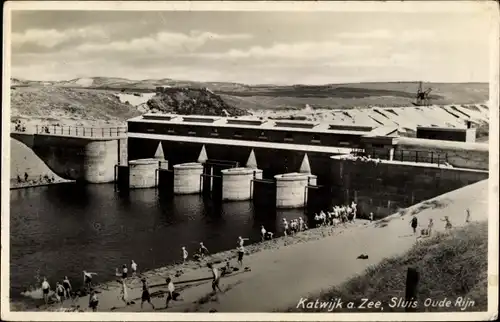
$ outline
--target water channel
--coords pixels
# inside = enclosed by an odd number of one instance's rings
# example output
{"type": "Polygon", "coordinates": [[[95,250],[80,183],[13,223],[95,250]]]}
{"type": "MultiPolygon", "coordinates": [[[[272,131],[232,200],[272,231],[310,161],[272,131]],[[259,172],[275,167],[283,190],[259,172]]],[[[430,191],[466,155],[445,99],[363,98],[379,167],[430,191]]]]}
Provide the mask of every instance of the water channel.
{"type": "Polygon", "coordinates": [[[114,269],[124,264],[129,264],[132,259],[137,262],[141,271],[157,268],[181,260],[181,246],[186,246],[191,255],[196,251],[201,240],[213,252],[236,248],[237,236],[249,237],[251,242],[260,241],[260,226],[264,225],[268,231],[273,231],[277,236],[282,235],[282,218],[292,219],[302,216],[307,223],[303,210],[276,210],[272,207],[255,207],[252,202],[237,202],[215,203],[198,195],[167,197],[155,189],[139,189],[125,193],[116,191],[113,184],[83,185],[70,183],[41,187],[11,190],[10,219],[10,267],[11,299],[23,299],[22,293],[31,285],[40,286],[36,279],[45,275],[53,286],[67,274],[75,286],[81,284],[83,270],[99,273],[97,283],[114,279],[114,269]]]}

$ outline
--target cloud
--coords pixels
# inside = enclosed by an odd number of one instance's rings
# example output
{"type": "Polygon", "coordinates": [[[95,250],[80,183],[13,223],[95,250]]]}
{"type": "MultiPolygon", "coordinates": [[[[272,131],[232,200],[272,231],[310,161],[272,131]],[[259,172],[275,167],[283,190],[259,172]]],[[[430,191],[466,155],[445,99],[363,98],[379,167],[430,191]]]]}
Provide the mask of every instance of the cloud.
{"type": "Polygon", "coordinates": [[[420,29],[408,30],[397,30],[377,29],[364,32],[347,32],[339,33],[336,37],[340,39],[365,40],[387,40],[394,39],[398,41],[412,41],[430,39],[435,35],[435,31],[429,30],[420,29]]]}
{"type": "Polygon", "coordinates": [[[343,44],[339,42],[297,42],[293,43],[277,43],[267,47],[259,46],[255,46],[245,49],[232,49],[225,52],[217,53],[207,53],[193,54],[193,56],[215,59],[222,59],[259,58],[292,59],[309,60],[331,58],[338,56],[348,55],[360,51],[369,49],[371,47],[365,44],[361,45],[357,45],[343,44]]]}
{"type": "Polygon", "coordinates": [[[248,34],[218,34],[210,32],[204,32],[194,31],[188,34],[169,32],[159,32],[150,36],[137,38],[127,41],[116,41],[108,43],[86,43],[75,48],[76,51],[86,53],[101,52],[145,52],[149,53],[153,52],[167,54],[176,53],[185,51],[192,52],[210,41],[226,41],[250,39],[252,36],[248,34]]]}
{"type": "Polygon", "coordinates": [[[12,46],[16,48],[25,45],[35,45],[47,48],[53,48],[68,41],[77,40],[86,40],[90,39],[94,41],[107,39],[108,37],[107,33],[103,29],[96,27],[84,27],[86,28],[68,29],[64,31],[60,31],[55,29],[29,29],[21,33],[12,33],[11,37],[12,41],[12,46]]]}

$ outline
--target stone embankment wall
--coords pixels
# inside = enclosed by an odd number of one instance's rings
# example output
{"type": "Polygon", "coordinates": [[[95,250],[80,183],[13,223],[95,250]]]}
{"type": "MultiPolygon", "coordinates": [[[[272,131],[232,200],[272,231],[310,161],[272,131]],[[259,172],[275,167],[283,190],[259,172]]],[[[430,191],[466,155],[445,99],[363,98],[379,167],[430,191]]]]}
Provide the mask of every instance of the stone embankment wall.
{"type": "Polygon", "coordinates": [[[115,178],[115,165],[118,164],[123,146],[119,144],[119,138],[112,139],[108,138],[104,139],[71,137],[67,136],[36,135],[30,134],[10,134],[16,139],[32,149],[35,154],[56,174],[64,179],[71,180],[83,181],[91,183],[104,183],[113,182],[115,178]]]}
{"type": "Polygon", "coordinates": [[[364,161],[353,159],[347,159],[340,156],[332,157],[331,169],[334,193],[346,204],[356,200],[361,215],[366,215],[373,212],[376,217],[380,218],[419,202],[435,197],[439,195],[488,178],[488,171],[439,167],[425,164],[413,164],[405,162],[382,160],[378,162],[374,160],[364,161]]]}

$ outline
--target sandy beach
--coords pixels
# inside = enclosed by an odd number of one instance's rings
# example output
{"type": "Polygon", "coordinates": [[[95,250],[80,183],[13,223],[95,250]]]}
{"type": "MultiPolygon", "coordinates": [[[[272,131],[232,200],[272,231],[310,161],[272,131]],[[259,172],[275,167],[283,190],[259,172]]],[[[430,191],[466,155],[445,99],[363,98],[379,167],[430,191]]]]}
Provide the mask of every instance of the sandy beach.
{"type": "MultiPolygon", "coordinates": [[[[359,220],[345,228],[341,227],[324,227],[300,233],[293,237],[283,237],[246,247],[249,254],[244,259],[244,267],[248,266],[251,270],[247,272],[237,271],[221,279],[222,294],[211,295],[210,272],[205,265],[207,261],[197,262],[191,261],[183,265],[179,264],[144,273],[148,281],[156,311],[181,312],[207,312],[211,310],[222,312],[268,312],[285,310],[304,297],[312,296],[335,285],[339,285],[355,275],[360,274],[370,265],[376,264],[385,258],[404,254],[419,239],[411,231],[409,220],[412,214],[418,217],[420,226],[425,227],[429,218],[434,218],[436,231],[444,231],[444,224],[439,220],[448,214],[455,228],[465,224],[465,209],[470,208],[473,221],[486,221],[488,216],[488,181],[483,181],[412,206],[406,210],[373,223],[359,220]],[[166,276],[171,276],[181,296],[181,300],[171,302],[170,307],[165,310],[163,292],[166,288],[164,284],[166,276]],[[370,257],[365,260],[357,259],[360,254],[366,254],[370,257]],[[184,282],[208,277],[208,280],[189,283],[184,282]],[[183,275],[175,276],[179,270],[183,271],[183,275]],[[378,243],[373,247],[375,239],[378,243]]],[[[140,312],[141,282],[137,279],[128,279],[129,297],[136,303],[126,306],[119,298],[120,289],[116,281],[99,285],[99,312],[119,311],[140,312]]],[[[234,249],[211,256],[208,260],[217,263],[219,267],[224,266],[226,260],[231,259],[231,265],[236,266],[234,249]]],[[[79,305],[81,310],[88,310],[88,296],[76,300],[73,307],[79,305]]],[[[151,306],[146,303],[142,311],[152,311],[151,306]]],[[[66,303],[63,310],[71,309],[72,303],[66,303]]],[[[62,310],[56,305],[49,310],[62,310]]]]}

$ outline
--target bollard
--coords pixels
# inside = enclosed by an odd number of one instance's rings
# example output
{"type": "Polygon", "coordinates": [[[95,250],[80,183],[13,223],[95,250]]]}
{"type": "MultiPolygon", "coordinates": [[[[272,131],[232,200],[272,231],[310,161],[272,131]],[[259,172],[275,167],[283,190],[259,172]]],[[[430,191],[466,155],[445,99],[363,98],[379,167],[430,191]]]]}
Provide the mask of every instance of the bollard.
{"type": "Polygon", "coordinates": [[[419,280],[419,273],[415,268],[409,267],[407,271],[405,298],[407,305],[405,308],[405,312],[417,312],[416,308],[417,292],[419,280]]]}

